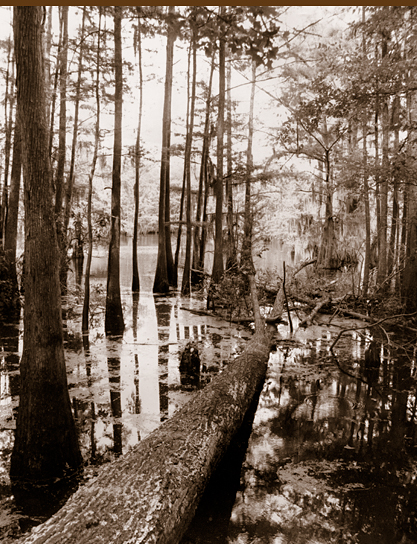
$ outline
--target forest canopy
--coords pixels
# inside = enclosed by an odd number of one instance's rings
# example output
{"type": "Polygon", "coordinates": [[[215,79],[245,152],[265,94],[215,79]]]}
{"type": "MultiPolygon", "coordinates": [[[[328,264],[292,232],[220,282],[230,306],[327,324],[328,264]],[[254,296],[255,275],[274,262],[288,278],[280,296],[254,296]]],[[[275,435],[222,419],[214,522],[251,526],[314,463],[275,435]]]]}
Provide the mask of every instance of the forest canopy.
{"type": "MultiPolygon", "coordinates": [[[[121,92],[120,233],[161,232],[162,222],[171,234],[186,228],[194,249],[185,268],[204,269],[202,236],[216,235],[216,247],[222,242],[222,254],[230,264],[239,253],[244,239],[245,185],[250,173],[250,201],[253,242],[259,251],[264,241],[277,238],[290,244],[302,243],[326,270],[353,264],[360,266],[359,290],[366,296],[369,288],[394,289],[411,310],[416,306],[413,283],[414,243],[414,7],[327,7],[275,6],[245,7],[177,6],[124,7],[121,11],[121,66],[123,82],[121,92]],[[165,178],[164,219],[161,213],[161,175],[165,178]],[[250,141],[251,164],[248,170],[248,137],[250,141]],[[250,115],[254,126],[249,137],[250,115]],[[217,239],[223,226],[224,240],[217,239]],[[250,113],[251,92],[255,98],[250,113]]],[[[42,32],[50,139],[49,148],[54,180],[56,212],[62,219],[60,248],[70,252],[77,243],[85,245],[88,237],[88,191],[91,175],[91,234],[94,241],[110,238],[115,112],[115,23],[113,7],[46,7],[43,11],[42,32]]],[[[13,218],[13,144],[16,127],[15,64],[11,8],[3,7],[1,52],[2,92],[1,127],[1,234],[5,248],[12,244],[7,233],[7,218],[13,218]]],[[[178,256],[167,247],[168,284],[175,285],[178,256]]],[[[22,219],[22,204],[17,209],[22,219]]]]}

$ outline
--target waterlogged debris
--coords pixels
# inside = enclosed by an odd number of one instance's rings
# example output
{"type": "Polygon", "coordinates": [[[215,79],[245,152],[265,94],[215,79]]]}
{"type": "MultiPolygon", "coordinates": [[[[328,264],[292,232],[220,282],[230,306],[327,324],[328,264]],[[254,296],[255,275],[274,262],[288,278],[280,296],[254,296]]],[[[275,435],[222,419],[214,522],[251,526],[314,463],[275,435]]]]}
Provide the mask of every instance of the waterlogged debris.
{"type": "Polygon", "coordinates": [[[323,477],[323,473],[321,473],[321,478],[317,477],[320,471],[316,462],[302,462],[304,463],[292,464],[288,464],[279,470],[278,475],[281,485],[281,491],[287,496],[291,495],[295,493],[299,494],[312,496],[319,493],[328,493],[333,489],[327,484],[327,480],[323,477]]]}

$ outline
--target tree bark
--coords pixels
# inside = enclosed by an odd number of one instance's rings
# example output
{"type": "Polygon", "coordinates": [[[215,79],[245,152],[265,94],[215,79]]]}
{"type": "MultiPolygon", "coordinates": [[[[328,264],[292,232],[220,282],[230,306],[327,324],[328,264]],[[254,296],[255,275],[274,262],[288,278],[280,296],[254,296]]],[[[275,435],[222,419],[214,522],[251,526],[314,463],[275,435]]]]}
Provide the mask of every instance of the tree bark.
{"type": "Polygon", "coordinates": [[[47,113],[47,117],[50,118],[51,96],[51,60],[50,56],[52,43],[52,28],[53,10],[53,6],[49,6],[48,14],[48,18],[46,26],[46,32],[44,38],[44,48],[45,70],[45,83],[46,93],[47,113]]]}
{"type": "Polygon", "coordinates": [[[139,90],[139,107],[137,133],[135,148],[135,174],[134,197],[135,202],[134,219],[133,240],[132,249],[133,253],[132,258],[132,265],[133,269],[132,274],[132,292],[140,292],[140,281],[138,261],[138,251],[137,247],[138,241],[139,202],[139,187],[140,177],[141,155],[140,143],[141,139],[142,112],[143,108],[143,84],[142,61],[141,21],[138,15],[137,43],[138,53],[139,90]]]}
{"type": "Polygon", "coordinates": [[[102,9],[99,5],[99,20],[97,38],[96,73],[95,89],[96,105],[96,113],[95,134],[94,151],[91,169],[89,174],[88,189],[87,211],[88,247],[87,259],[84,283],[85,281],[82,321],[82,330],[83,336],[87,338],[87,334],[89,329],[89,313],[90,291],[90,276],[93,247],[92,209],[93,182],[98,154],[100,139],[100,61],[101,43],[100,39],[101,31],[101,25],[102,9]]]}
{"type": "Polygon", "coordinates": [[[187,102],[185,123],[186,127],[186,141],[184,157],[183,175],[179,214],[179,220],[177,234],[177,239],[174,262],[175,275],[176,279],[175,284],[178,284],[178,273],[179,259],[181,247],[182,230],[184,211],[184,205],[186,193],[187,175],[187,158],[186,160],[190,118],[190,83],[192,43],[190,42],[187,58],[187,97],[186,104],[187,102]]]}
{"type": "Polygon", "coordinates": [[[191,94],[190,117],[186,142],[185,158],[186,188],[186,213],[187,221],[186,248],[184,268],[182,281],[181,294],[186,295],[190,294],[191,284],[192,235],[192,219],[191,214],[192,210],[191,201],[191,156],[193,135],[196,94],[197,62],[197,31],[193,27],[192,34],[192,77],[191,94]]]}
{"type": "MultiPolygon", "coordinates": [[[[397,227],[399,219],[399,187],[400,181],[398,173],[394,171],[393,178],[392,203],[392,210],[391,225],[387,256],[387,276],[390,277],[395,267],[397,250],[396,246],[397,234],[397,227]]],[[[392,107],[392,119],[394,127],[394,153],[398,156],[400,152],[399,135],[400,122],[399,115],[400,100],[399,96],[395,96],[392,107]]]]}
{"type": "Polygon", "coordinates": [[[122,334],[124,330],[124,324],[120,290],[120,251],[121,207],[121,168],[122,146],[122,118],[123,94],[122,47],[121,27],[122,23],[122,6],[114,6],[114,15],[115,67],[115,121],[112,187],[111,218],[111,226],[107,278],[107,287],[105,321],[105,330],[107,335],[117,336],[122,334]]]}
{"type": "MultiPolygon", "coordinates": [[[[215,185],[216,206],[215,211],[215,243],[213,264],[212,279],[213,283],[218,283],[222,277],[224,269],[223,256],[223,162],[224,152],[223,148],[224,136],[224,120],[225,98],[225,38],[222,34],[219,39],[219,94],[218,111],[217,134],[217,169],[215,185]]],[[[223,18],[226,10],[225,6],[220,6],[220,18],[223,18]]]]}
{"type": "MultiPolygon", "coordinates": [[[[169,25],[169,35],[170,47],[169,45],[170,53],[169,70],[170,70],[168,86],[168,106],[167,111],[168,115],[167,120],[167,140],[168,160],[166,165],[165,188],[165,237],[168,279],[169,284],[174,287],[177,287],[177,278],[173,258],[171,238],[170,211],[170,151],[171,145],[172,95],[173,73],[173,63],[174,45],[176,37],[176,34],[173,28],[169,25]]],[[[169,14],[172,19],[175,15],[175,6],[169,6],[169,14]]]]}
{"type": "Polygon", "coordinates": [[[364,269],[363,274],[362,295],[365,299],[367,297],[369,286],[369,277],[371,253],[371,219],[370,212],[369,191],[369,187],[367,167],[367,125],[365,116],[362,125],[363,147],[363,154],[362,158],[363,164],[364,200],[365,214],[365,248],[364,269]]]}
{"type": "Polygon", "coordinates": [[[67,248],[69,244],[67,239],[68,233],[68,227],[70,218],[72,203],[72,198],[74,182],[75,158],[78,139],[79,121],[79,109],[81,97],[81,87],[83,67],[84,38],[86,14],[87,7],[83,5],[83,13],[80,40],[80,49],[79,53],[78,70],[76,89],[75,104],[74,119],[73,134],[69,174],[67,183],[65,189],[65,198],[64,221],[63,232],[66,243],[65,254],[66,258],[67,248]]]}
{"type": "Polygon", "coordinates": [[[233,205],[233,173],[232,150],[232,105],[231,88],[232,84],[231,71],[231,58],[229,58],[227,65],[227,123],[226,127],[227,143],[226,161],[227,165],[226,190],[227,206],[227,249],[226,268],[229,269],[237,265],[237,252],[235,236],[233,205]]]}
{"type": "MultiPolygon", "coordinates": [[[[169,197],[170,155],[171,110],[172,90],[173,56],[175,36],[171,28],[169,26],[168,31],[166,53],[166,65],[165,88],[162,135],[162,148],[160,182],[159,213],[158,230],[158,248],[157,263],[153,288],[153,292],[160,293],[167,293],[175,274],[172,253],[169,257],[169,250],[171,247],[170,239],[168,241],[166,236],[170,237],[170,227],[166,225],[167,217],[169,222],[169,197]],[[172,270],[171,267],[170,260],[172,260],[172,270]]],[[[175,7],[170,5],[169,10],[170,16],[174,13],[175,7]]]]}
{"type": "MultiPolygon", "coordinates": [[[[417,284],[416,280],[417,268],[417,189],[414,183],[407,183],[405,187],[404,196],[402,245],[405,248],[404,270],[402,276],[402,294],[406,309],[409,314],[417,310],[417,284]]],[[[415,91],[412,90],[407,93],[408,127],[408,139],[410,144],[407,150],[409,157],[410,163],[414,165],[414,171],[416,164],[416,151],[417,147],[415,143],[416,134],[415,125],[417,118],[417,96],[415,91]]],[[[415,52],[414,40],[410,40],[408,44],[409,58],[414,58],[415,52]]],[[[416,70],[410,70],[408,83],[413,83],[416,75],[416,70]]],[[[412,19],[410,24],[415,23],[412,11],[411,15],[412,19]]]]}
{"type": "Polygon", "coordinates": [[[256,62],[252,59],[252,76],[248,130],[247,162],[246,169],[245,192],[245,207],[244,230],[244,236],[242,248],[241,265],[242,271],[248,278],[256,334],[263,334],[265,323],[261,315],[255,279],[255,270],[252,253],[252,241],[253,219],[251,201],[251,190],[253,166],[253,144],[254,122],[254,108],[256,84],[256,62]]]}
{"type": "MultiPolygon", "coordinates": [[[[212,55],[209,80],[207,92],[205,120],[199,182],[196,216],[196,222],[205,222],[207,218],[206,212],[207,206],[207,165],[209,153],[210,141],[210,123],[211,101],[211,94],[215,60],[215,50],[212,55]]],[[[193,269],[191,277],[194,285],[201,282],[203,278],[204,268],[205,238],[206,228],[203,224],[201,228],[197,225],[194,232],[193,269]]]]}
{"type": "Polygon", "coordinates": [[[53,205],[52,176],[48,151],[48,139],[49,131],[47,122],[42,45],[42,7],[14,7],[15,52],[17,65],[18,99],[18,109],[21,114],[24,153],[25,209],[25,298],[23,351],[20,367],[21,388],[14,447],[11,461],[10,478],[17,484],[25,482],[31,485],[53,482],[77,470],[82,462],[69,398],[64,357],[59,277],[59,257],[53,205]]]}
{"type": "MultiPolygon", "coordinates": [[[[330,152],[327,140],[324,153],[326,197],[325,208],[325,216],[321,242],[318,258],[318,265],[328,270],[334,267],[335,257],[335,250],[336,242],[334,221],[333,214],[333,190],[331,174],[330,152]]],[[[324,135],[327,136],[327,124],[325,119],[324,135]]]]}
{"type": "MultiPolygon", "coordinates": [[[[379,242],[378,251],[378,259],[377,282],[379,287],[384,291],[388,288],[385,282],[387,275],[387,240],[388,218],[388,181],[389,159],[388,153],[389,151],[389,121],[388,98],[384,97],[382,100],[381,122],[382,126],[382,175],[380,179],[379,189],[380,203],[380,223],[378,233],[379,242]]],[[[384,35],[382,43],[382,63],[388,52],[388,38],[384,35]]]]}
{"type": "Polygon", "coordinates": [[[12,134],[13,102],[14,104],[13,81],[14,80],[13,73],[14,61],[10,59],[12,47],[11,39],[10,37],[8,44],[7,70],[6,72],[4,108],[5,140],[4,152],[5,158],[3,187],[1,196],[0,219],[0,243],[3,243],[4,239],[4,231],[8,205],[8,185],[10,158],[12,134]],[[12,74],[10,74],[10,63],[12,67],[12,74]]]}
{"type": "MultiPolygon", "coordinates": [[[[368,167],[367,136],[368,129],[367,126],[367,114],[363,112],[362,129],[362,135],[363,141],[362,150],[363,178],[364,196],[365,218],[365,251],[363,277],[362,290],[362,295],[365,299],[368,293],[371,252],[371,222],[370,213],[369,190],[369,185],[367,167],[368,167]]],[[[363,35],[362,47],[364,58],[366,54],[366,45],[365,32],[363,35]]],[[[362,10],[362,22],[365,26],[365,8],[363,5],[362,10]]]]}
{"type": "Polygon", "coordinates": [[[375,191],[376,213],[376,233],[377,247],[378,259],[379,261],[380,249],[380,236],[379,234],[381,230],[381,212],[380,179],[380,171],[379,173],[380,165],[379,123],[380,109],[380,99],[378,87],[377,87],[375,99],[374,126],[374,134],[375,156],[374,160],[375,168],[375,191]]]}
{"type": "Polygon", "coordinates": [[[68,544],[92,544],[104,542],[108,544],[131,542],[138,544],[171,544],[178,543],[191,521],[205,487],[236,432],[240,427],[253,398],[263,385],[269,354],[269,342],[265,337],[251,342],[243,354],[230,363],[227,368],[172,417],[125,455],[101,469],[99,476],[79,489],[68,501],[64,507],[48,521],[36,529],[23,542],[51,544],[60,540],[68,544]]]}
{"type": "Polygon", "coordinates": [[[63,221],[64,174],[66,155],[66,108],[67,86],[68,37],[68,6],[61,6],[62,28],[62,46],[60,54],[59,82],[60,94],[59,136],[58,151],[58,157],[55,181],[55,203],[56,225],[58,237],[58,242],[61,254],[61,289],[65,295],[66,283],[66,270],[67,266],[66,262],[67,244],[65,236],[63,221]]]}

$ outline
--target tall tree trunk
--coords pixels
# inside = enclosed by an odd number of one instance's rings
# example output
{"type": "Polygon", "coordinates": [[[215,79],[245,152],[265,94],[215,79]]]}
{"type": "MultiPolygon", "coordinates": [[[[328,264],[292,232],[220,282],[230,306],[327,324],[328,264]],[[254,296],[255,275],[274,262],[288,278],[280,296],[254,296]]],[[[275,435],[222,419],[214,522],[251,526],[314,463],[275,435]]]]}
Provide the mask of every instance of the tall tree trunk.
{"type": "MultiPolygon", "coordinates": [[[[362,291],[362,295],[365,299],[368,293],[369,285],[369,277],[371,253],[371,228],[369,194],[369,187],[367,167],[368,167],[367,154],[367,116],[364,112],[362,122],[363,152],[362,156],[363,170],[364,195],[365,217],[365,252],[362,291]]],[[[364,34],[362,44],[364,59],[366,55],[366,42],[364,34]]],[[[363,5],[362,10],[362,22],[365,26],[365,8],[363,5]]]]}
{"type": "Polygon", "coordinates": [[[115,117],[112,188],[111,211],[111,224],[107,278],[107,287],[105,321],[105,334],[115,336],[123,334],[124,324],[120,290],[120,247],[121,215],[121,170],[122,148],[122,123],[123,89],[122,52],[122,39],[121,32],[123,7],[119,6],[114,6],[114,32],[115,54],[115,117]]]}
{"type": "Polygon", "coordinates": [[[400,240],[399,259],[399,263],[401,270],[400,274],[397,277],[398,280],[397,285],[397,291],[400,293],[402,301],[404,297],[404,277],[406,261],[407,248],[408,226],[408,220],[409,184],[405,184],[403,188],[403,202],[401,224],[401,235],[400,240]]]}
{"type": "MultiPolygon", "coordinates": [[[[179,218],[177,234],[177,240],[174,261],[175,276],[177,280],[173,283],[178,285],[178,271],[182,232],[182,225],[184,214],[184,205],[186,190],[186,172],[187,168],[186,151],[184,157],[183,175],[181,195],[180,201],[179,218]]],[[[187,79],[187,92],[186,125],[186,142],[187,142],[189,130],[190,104],[190,73],[192,45],[191,42],[188,49],[187,79]]]]}
{"type": "Polygon", "coordinates": [[[56,225],[58,237],[58,243],[61,254],[60,277],[62,294],[66,294],[67,258],[67,242],[64,228],[63,207],[64,183],[64,175],[66,156],[66,107],[67,85],[68,40],[68,6],[61,6],[62,28],[62,45],[60,59],[60,76],[59,80],[60,94],[59,138],[57,168],[55,180],[55,203],[56,225]]]}
{"type": "Polygon", "coordinates": [[[256,65],[255,60],[252,60],[252,77],[248,131],[247,162],[246,169],[245,194],[244,238],[242,246],[242,252],[241,267],[244,274],[247,275],[250,290],[255,327],[255,335],[264,335],[265,324],[261,315],[255,279],[255,270],[252,253],[252,238],[253,220],[251,200],[251,189],[253,170],[253,144],[254,122],[254,110],[256,83],[256,65]]]}
{"type": "MultiPolygon", "coordinates": [[[[186,168],[184,163],[182,185],[180,202],[179,217],[176,247],[174,261],[175,278],[174,285],[178,285],[178,275],[179,259],[181,247],[182,229],[182,225],[184,214],[184,205],[186,189],[186,168]]],[[[188,119],[189,115],[187,110],[186,130],[188,134],[188,119]]]]}
{"type": "Polygon", "coordinates": [[[211,162],[209,162],[209,148],[207,148],[206,153],[204,165],[204,196],[203,200],[202,221],[203,227],[202,227],[199,250],[199,270],[204,271],[205,251],[207,236],[207,221],[208,219],[207,210],[209,191],[209,171],[211,168],[211,162]]]}
{"type": "Polygon", "coordinates": [[[51,99],[47,109],[50,113],[50,122],[49,145],[49,151],[51,157],[52,155],[53,144],[54,136],[54,130],[55,114],[57,94],[59,72],[60,64],[59,60],[61,56],[62,42],[62,24],[61,29],[59,36],[57,55],[57,60],[55,68],[53,87],[51,91],[51,99]]]}
{"type": "Polygon", "coordinates": [[[364,194],[365,220],[365,250],[364,267],[363,276],[362,295],[365,299],[368,293],[369,285],[369,277],[371,254],[371,225],[370,212],[369,191],[369,187],[367,167],[367,126],[365,114],[362,126],[363,142],[363,155],[362,159],[363,163],[363,172],[364,194]]]}
{"type": "Polygon", "coordinates": [[[381,202],[380,179],[379,164],[380,160],[379,155],[380,155],[379,142],[379,128],[380,106],[380,98],[378,88],[375,99],[374,129],[375,151],[375,189],[376,211],[376,223],[377,235],[376,237],[377,241],[378,259],[379,261],[380,249],[380,241],[381,221],[381,202]]]}
{"type": "Polygon", "coordinates": [[[88,250],[85,274],[85,284],[83,308],[82,319],[82,329],[83,337],[88,340],[89,320],[90,284],[90,275],[92,258],[93,244],[92,213],[92,205],[93,183],[98,153],[100,138],[100,71],[101,33],[101,27],[102,9],[99,5],[99,18],[97,40],[96,69],[95,94],[96,100],[96,112],[95,135],[93,160],[89,176],[88,189],[87,211],[88,233],[88,250]]]}
{"type": "MultiPolygon", "coordinates": [[[[224,134],[224,120],[225,98],[225,37],[220,35],[219,44],[219,94],[218,111],[217,134],[217,169],[215,185],[216,206],[215,213],[215,241],[212,278],[213,283],[218,283],[222,277],[224,268],[223,257],[223,160],[224,152],[223,148],[224,134]]],[[[225,6],[220,6],[220,18],[223,18],[226,10],[225,6]]]]}
{"type": "Polygon", "coordinates": [[[210,143],[210,125],[211,97],[212,83],[215,64],[215,51],[213,51],[207,93],[205,119],[202,153],[201,160],[197,201],[196,220],[196,226],[194,232],[193,267],[191,278],[192,283],[195,284],[202,282],[202,275],[204,271],[204,246],[203,240],[205,236],[206,229],[204,222],[206,221],[207,198],[207,165],[210,143]],[[200,242],[203,246],[199,252],[199,237],[200,242]],[[204,224],[200,227],[198,224],[200,221],[204,224]],[[199,234],[201,231],[201,239],[199,234]]]}
{"type": "MultiPolygon", "coordinates": [[[[402,276],[402,292],[405,305],[407,311],[412,312],[417,311],[417,283],[416,279],[417,273],[417,189],[415,183],[407,183],[404,193],[403,229],[402,244],[406,245],[404,269],[402,276]]],[[[414,170],[416,169],[416,155],[417,147],[415,143],[416,133],[415,129],[417,118],[417,96],[415,90],[411,90],[407,92],[408,126],[408,140],[410,143],[407,151],[409,156],[410,163],[415,165],[414,170]]],[[[411,40],[409,44],[410,58],[414,58],[415,54],[415,45],[411,40]]],[[[409,83],[413,86],[416,75],[416,70],[411,70],[409,77],[409,83]]],[[[415,24],[413,11],[411,13],[412,21],[415,24]]]]}
{"type": "MultiPolygon", "coordinates": [[[[397,228],[399,217],[399,203],[398,199],[399,185],[399,177],[397,172],[394,172],[392,202],[392,211],[391,226],[387,257],[387,276],[389,277],[392,273],[394,268],[396,249],[397,228]]],[[[400,125],[399,114],[400,101],[398,95],[394,99],[392,107],[392,120],[394,128],[394,153],[398,156],[400,151],[399,138],[399,129],[400,125]]]]}
{"type": "MultiPolygon", "coordinates": [[[[168,39],[171,43],[169,49],[170,60],[168,64],[170,72],[169,76],[168,95],[168,105],[167,112],[168,116],[167,121],[167,139],[168,161],[166,167],[165,186],[165,237],[168,279],[170,285],[177,288],[177,277],[175,271],[172,249],[171,236],[170,213],[170,158],[171,136],[171,119],[172,115],[171,111],[172,97],[173,69],[173,62],[174,44],[176,35],[174,30],[170,27],[168,32],[169,34],[168,39]]],[[[169,15],[174,18],[175,12],[175,6],[169,6],[169,15]]]]}
{"type": "Polygon", "coordinates": [[[12,135],[12,126],[13,112],[14,94],[13,90],[14,84],[13,69],[14,65],[14,61],[11,57],[11,51],[12,41],[10,37],[8,43],[7,66],[5,86],[4,115],[5,131],[5,139],[4,154],[5,158],[3,186],[1,196],[0,219],[0,244],[4,244],[4,236],[5,222],[8,204],[8,193],[9,175],[10,159],[12,135]],[[13,73],[9,73],[11,69],[13,73]]]}
{"type": "Polygon", "coordinates": [[[68,6],[61,6],[62,30],[62,43],[59,61],[59,76],[60,98],[59,134],[59,140],[57,170],[55,181],[56,192],[55,197],[55,213],[59,219],[62,210],[64,183],[64,173],[66,153],[66,106],[67,84],[68,39],[68,6]]]}
{"type": "Polygon", "coordinates": [[[330,151],[326,146],[324,153],[325,177],[326,196],[324,224],[320,249],[318,257],[318,264],[327,270],[331,269],[334,265],[335,239],[335,231],[333,213],[333,189],[331,181],[331,174],[330,151]]]}
{"type": "MultiPolygon", "coordinates": [[[[156,270],[153,289],[154,292],[166,293],[175,278],[174,267],[171,248],[170,231],[169,218],[170,159],[171,119],[172,84],[173,70],[173,56],[175,35],[173,30],[169,24],[167,40],[166,57],[165,95],[164,100],[162,138],[162,149],[160,183],[159,214],[158,231],[158,253],[156,270]]],[[[169,13],[172,17],[175,11],[175,6],[169,6],[169,13]]]]}
{"type": "Polygon", "coordinates": [[[226,126],[227,144],[226,160],[227,164],[226,189],[227,205],[227,251],[226,268],[228,269],[234,267],[237,263],[237,258],[236,243],[234,229],[233,198],[233,174],[232,151],[232,106],[231,87],[232,83],[231,72],[231,58],[229,58],[227,65],[227,122],[226,126]]]}
{"type": "MultiPolygon", "coordinates": [[[[384,285],[387,275],[387,238],[388,216],[388,179],[389,159],[388,155],[389,137],[389,121],[388,98],[384,98],[382,102],[382,113],[381,117],[382,127],[382,174],[380,182],[380,218],[379,241],[378,269],[377,276],[377,282],[379,287],[385,291],[388,286],[384,285]]],[[[385,39],[383,45],[383,59],[387,53],[387,44],[385,39]]]]}
{"type": "MultiPolygon", "coordinates": [[[[75,159],[78,140],[79,121],[79,108],[81,97],[81,87],[83,67],[84,38],[85,30],[86,11],[87,7],[83,6],[82,26],[81,28],[80,45],[77,81],[76,85],[75,104],[74,116],[73,135],[70,164],[70,169],[67,183],[65,189],[65,199],[64,222],[63,232],[65,241],[67,239],[69,222],[71,211],[74,181],[75,159]]],[[[65,246],[69,246],[67,242],[65,246]]]]}
{"type": "Polygon", "coordinates": [[[46,27],[46,32],[44,40],[44,49],[45,53],[44,57],[45,67],[45,83],[46,91],[47,113],[48,119],[50,115],[51,95],[51,61],[50,57],[52,42],[52,26],[53,10],[53,6],[49,6],[48,15],[48,19],[46,27]]]}
{"type": "Polygon", "coordinates": [[[53,209],[52,176],[48,151],[48,138],[49,132],[46,114],[42,41],[42,8],[33,6],[25,7],[16,6],[14,12],[15,50],[17,66],[18,96],[18,109],[21,115],[24,152],[25,188],[25,256],[26,260],[23,352],[20,365],[21,390],[14,445],[11,462],[10,476],[13,482],[34,485],[53,482],[78,470],[82,462],[69,397],[64,356],[59,275],[59,254],[53,209]]]}
{"type": "Polygon", "coordinates": [[[192,57],[193,61],[192,76],[191,101],[190,110],[190,118],[186,142],[185,158],[186,172],[186,207],[187,225],[186,244],[185,261],[183,274],[181,291],[182,295],[188,295],[190,292],[191,282],[192,236],[192,219],[191,214],[192,210],[191,201],[191,157],[193,134],[195,108],[196,92],[197,64],[197,32],[195,26],[192,32],[192,57]]]}
{"type": "Polygon", "coordinates": [[[138,260],[138,251],[137,247],[138,241],[139,202],[139,187],[140,177],[141,155],[141,150],[140,146],[143,104],[143,82],[142,59],[141,25],[140,17],[138,15],[137,41],[138,55],[139,89],[139,107],[138,118],[137,135],[135,147],[135,174],[134,197],[135,203],[134,218],[132,266],[133,266],[132,277],[132,292],[140,292],[140,282],[138,260]]]}

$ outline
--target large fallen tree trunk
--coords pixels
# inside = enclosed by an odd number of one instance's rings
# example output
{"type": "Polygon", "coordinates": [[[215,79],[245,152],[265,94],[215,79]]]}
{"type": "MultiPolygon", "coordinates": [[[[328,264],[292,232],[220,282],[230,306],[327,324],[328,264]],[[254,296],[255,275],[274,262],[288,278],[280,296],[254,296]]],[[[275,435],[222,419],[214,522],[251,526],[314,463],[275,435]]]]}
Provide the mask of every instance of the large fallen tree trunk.
{"type": "Polygon", "coordinates": [[[149,543],[168,544],[178,543],[192,519],[204,489],[231,440],[239,428],[254,396],[263,385],[269,354],[269,341],[263,337],[254,338],[243,354],[230,363],[227,368],[171,418],[125,455],[102,468],[98,476],[78,489],[61,510],[43,524],[33,529],[31,534],[20,541],[27,543],[63,543],[67,544],[122,543],[149,543]]]}

